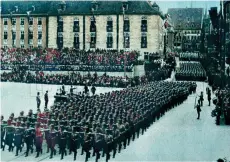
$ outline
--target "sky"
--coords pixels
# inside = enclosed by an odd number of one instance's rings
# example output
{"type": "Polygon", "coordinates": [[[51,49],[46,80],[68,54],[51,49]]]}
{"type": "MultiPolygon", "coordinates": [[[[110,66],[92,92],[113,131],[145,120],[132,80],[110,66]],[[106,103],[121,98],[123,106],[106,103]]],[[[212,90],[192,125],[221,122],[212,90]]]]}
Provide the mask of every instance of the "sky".
{"type": "Polygon", "coordinates": [[[163,11],[163,13],[167,13],[168,8],[186,8],[186,7],[190,8],[192,6],[194,8],[202,8],[206,9],[207,7],[208,11],[211,7],[218,7],[218,9],[220,5],[220,1],[214,0],[209,0],[197,1],[191,0],[193,1],[180,0],[174,1],[176,0],[157,0],[155,1],[159,6],[161,11],[163,11]]]}

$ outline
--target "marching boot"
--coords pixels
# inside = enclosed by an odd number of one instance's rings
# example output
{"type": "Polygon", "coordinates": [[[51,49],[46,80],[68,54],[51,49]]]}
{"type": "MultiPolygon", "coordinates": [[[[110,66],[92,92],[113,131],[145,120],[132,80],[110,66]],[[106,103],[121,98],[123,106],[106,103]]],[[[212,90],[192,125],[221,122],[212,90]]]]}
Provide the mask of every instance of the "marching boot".
{"type": "Polygon", "coordinates": [[[45,153],[49,153],[49,147],[47,147],[47,152],[45,153]]]}
{"type": "Polygon", "coordinates": [[[65,156],[67,156],[67,152],[68,151],[64,150],[65,156]]]}
{"type": "Polygon", "coordinates": [[[54,158],[53,157],[53,153],[54,153],[53,149],[51,149],[50,159],[54,158]]]}
{"type": "Polygon", "coordinates": [[[121,142],[120,144],[119,142],[118,153],[120,153],[122,146],[121,142]]]}
{"type": "Polygon", "coordinates": [[[64,152],[66,151],[62,150],[61,153],[61,160],[63,160],[64,152]]]}
{"type": "Polygon", "coordinates": [[[82,146],[81,155],[85,154],[84,153],[83,148],[82,146]]]}
{"type": "Polygon", "coordinates": [[[77,152],[75,150],[74,155],[74,162],[76,160],[77,152]]]}
{"type": "Polygon", "coordinates": [[[31,154],[33,154],[33,147],[31,150],[31,154]]]}
{"type": "Polygon", "coordinates": [[[14,156],[18,156],[18,153],[19,149],[20,148],[16,147],[16,155],[14,156]]]}
{"type": "Polygon", "coordinates": [[[35,158],[38,158],[39,156],[39,151],[37,151],[37,154],[35,158]]]}

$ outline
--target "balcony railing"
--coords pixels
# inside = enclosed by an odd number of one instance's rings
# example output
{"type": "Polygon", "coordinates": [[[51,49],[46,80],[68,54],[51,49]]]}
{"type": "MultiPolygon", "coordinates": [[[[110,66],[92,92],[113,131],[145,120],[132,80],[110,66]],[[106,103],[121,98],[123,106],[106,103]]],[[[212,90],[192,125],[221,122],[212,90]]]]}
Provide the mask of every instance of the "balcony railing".
{"type": "Polygon", "coordinates": [[[94,26],[90,26],[90,32],[96,32],[96,27],[94,26]]]}
{"type": "Polygon", "coordinates": [[[75,43],[77,44],[74,44],[75,49],[79,49],[80,48],[80,44],[79,43],[75,43]]]}
{"type": "Polygon", "coordinates": [[[130,31],[130,27],[127,25],[125,25],[124,28],[124,32],[129,32],[130,31]]]}
{"type": "Polygon", "coordinates": [[[38,25],[38,31],[42,31],[42,25],[38,25]]]}
{"type": "Polygon", "coordinates": [[[23,45],[24,44],[24,40],[20,40],[20,44],[23,45]]]}
{"type": "Polygon", "coordinates": [[[107,43],[107,48],[112,48],[113,47],[113,43],[112,42],[108,42],[110,43],[107,43]]]}
{"type": "Polygon", "coordinates": [[[38,39],[38,45],[41,45],[42,43],[42,39],[38,39]]]}
{"type": "Polygon", "coordinates": [[[96,43],[91,42],[90,44],[90,48],[96,48],[96,43]]]}
{"type": "Polygon", "coordinates": [[[141,48],[147,48],[147,42],[143,42],[142,44],[141,42],[141,48]]]}
{"type": "Polygon", "coordinates": [[[12,30],[15,31],[16,29],[16,25],[12,25],[12,30]]]}
{"type": "Polygon", "coordinates": [[[8,25],[4,25],[4,31],[8,31],[8,25]]]}
{"type": "Polygon", "coordinates": [[[33,43],[33,39],[29,39],[29,45],[32,45],[33,43]]]}
{"type": "Polygon", "coordinates": [[[141,32],[147,32],[147,26],[146,25],[142,25],[141,28],[141,32]]]}
{"type": "Polygon", "coordinates": [[[20,30],[23,31],[24,31],[24,25],[20,25],[20,30]]]}
{"type": "Polygon", "coordinates": [[[73,29],[73,32],[79,32],[79,26],[75,26],[73,29]]]}
{"type": "Polygon", "coordinates": [[[130,48],[130,42],[126,42],[125,44],[124,42],[124,48],[130,48]]]}
{"type": "Polygon", "coordinates": [[[113,31],[113,27],[111,26],[107,26],[107,32],[112,32],[113,31]]]}

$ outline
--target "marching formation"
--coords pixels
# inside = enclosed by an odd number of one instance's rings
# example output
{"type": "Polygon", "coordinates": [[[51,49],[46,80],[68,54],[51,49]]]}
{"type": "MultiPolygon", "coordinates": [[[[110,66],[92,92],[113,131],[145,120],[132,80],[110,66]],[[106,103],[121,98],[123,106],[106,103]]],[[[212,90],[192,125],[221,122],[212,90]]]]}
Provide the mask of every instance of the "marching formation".
{"type": "Polygon", "coordinates": [[[206,74],[205,70],[201,64],[200,62],[194,62],[182,61],[184,62],[180,62],[180,68],[176,70],[176,74],[175,76],[177,80],[196,81],[202,81],[206,80],[206,74]]]}
{"type": "Polygon", "coordinates": [[[1,118],[1,147],[4,151],[7,144],[10,152],[16,147],[16,157],[21,150],[26,143],[26,149],[25,156],[29,156],[33,153],[35,144],[37,154],[36,157],[38,157],[45,152],[50,153],[49,157],[52,158],[59,153],[62,160],[66,154],[73,154],[73,160],[76,160],[77,156],[78,150],[81,149],[80,153],[86,155],[85,162],[92,156],[96,156],[96,162],[101,157],[106,157],[107,162],[110,158],[112,152],[112,157],[115,157],[116,153],[119,152],[129,144],[131,140],[139,137],[140,132],[143,134],[146,130],[155,120],[160,118],[167,111],[177,105],[182,103],[187,98],[189,94],[196,91],[196,83],[192,82],[166,82],[161,81],[157,82],[151,82],[147,84],[125,89],[120,91],[115,91],[103,94],[90,96],[86,94],[79,95],[69,94],[67,102],[57,102],[48,110],[46,107],[44,113],[39,110],[35,115],[31,109],[27,116],[22,111],[17,118],[13,113],[8,120],[4,122],[4,117],[1,118]]]}
{"type": "Polygon", "coordinates": [[[191,52],[193,53],[189,52],[183,52],[179,54],[179,57],[181,61],[199,61],[201,56],[199,53],[197,53],[191,52]]]}

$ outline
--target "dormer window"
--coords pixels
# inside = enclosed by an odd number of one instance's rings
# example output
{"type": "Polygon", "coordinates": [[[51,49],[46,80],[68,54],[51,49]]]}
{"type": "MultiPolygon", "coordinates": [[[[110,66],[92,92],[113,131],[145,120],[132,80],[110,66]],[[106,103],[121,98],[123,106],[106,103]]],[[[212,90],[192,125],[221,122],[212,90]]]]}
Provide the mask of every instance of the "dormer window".
{"type": "Polygon", "coordinates": [[[92,7],[91,8],[92,12],[99,10],[98,9],[98,3],[94,1],[93,3],[92,1],[92,7]]]}
{"type": "Polygon", "coordinates": [[[67,4],[63,3],[59,5],[59,7],[61,11],[65,11],[66,9],[66,5],[67,4]]]}
{"type": "Polygon", "coordinates": [[[122,9],[125,11],[129,10],[128,9],[128,3],[127,2],[123,2],[122,9]]]}

